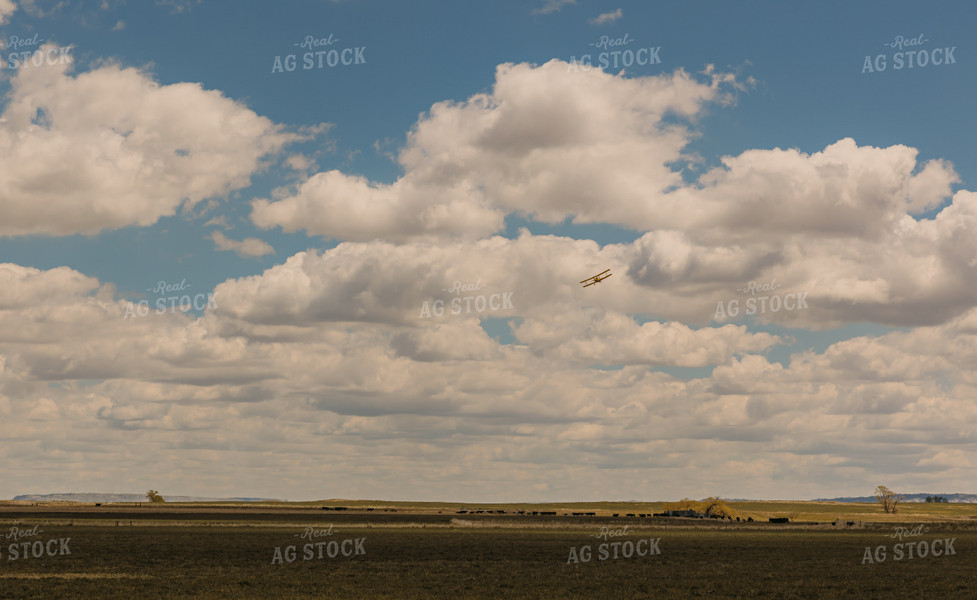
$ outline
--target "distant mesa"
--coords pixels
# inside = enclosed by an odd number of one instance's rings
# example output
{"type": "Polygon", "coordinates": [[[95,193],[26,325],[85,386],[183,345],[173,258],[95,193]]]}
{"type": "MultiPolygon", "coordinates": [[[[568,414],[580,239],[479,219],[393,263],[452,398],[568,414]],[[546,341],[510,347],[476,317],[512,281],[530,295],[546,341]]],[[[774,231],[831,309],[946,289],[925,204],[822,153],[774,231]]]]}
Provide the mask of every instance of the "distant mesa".
{"type": "MultiPolygon", "coordinates": [[[[139,494],[90,493],[63,493],[59,494],[30,494],[14,496],[13,501],[33,501],[37,502],[64,501],[84,503],[138,502],[148,502],[145,493],[139,494]]],[[[173,496],[162,494],[163,498],[168,502],[276,502],[281,500],[263,498],[238,497],[230,498],[219,498],[184,496],[173,496]]]]}
{"type": "MultiPolygon", "coordinates": [[[[939,494],[919,493],[917,494],[898,494],[904,497],[903,503],[925,503],[927,497],[945,497],[948,503],[977,503],[977,494],[964,494],[960,493],[948,494],[939,494]]],[[[814,501],[852,503],[875,503],[879,501],[873,496],[863,496],[860,497],[820,498],[814,501]]]]}

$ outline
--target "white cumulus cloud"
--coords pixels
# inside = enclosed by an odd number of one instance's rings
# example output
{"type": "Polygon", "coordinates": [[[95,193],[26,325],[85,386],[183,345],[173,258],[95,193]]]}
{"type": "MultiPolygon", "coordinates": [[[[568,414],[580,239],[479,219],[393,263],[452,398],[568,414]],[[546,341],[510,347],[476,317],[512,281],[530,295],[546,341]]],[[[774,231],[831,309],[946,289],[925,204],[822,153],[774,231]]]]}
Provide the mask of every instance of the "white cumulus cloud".
{"type": "MultiPolygon", "coordinates": [[[[72,64],[55,51],[53,64],[21,67],[11,81],[12,86],[0,126],[0,236],[39,234],[58,235],[89,234],[130,225],[149,225],[183,207],[190,208],[205,199],[219,197],[248,185],[265,160],[295,138],[267,119],[215,91],[190,83],[160,85],[144,72],[111,64],[72,76],[72,64]]],[[[55,47],[44,45],[40,50],[45,55],[55,47]]]]}

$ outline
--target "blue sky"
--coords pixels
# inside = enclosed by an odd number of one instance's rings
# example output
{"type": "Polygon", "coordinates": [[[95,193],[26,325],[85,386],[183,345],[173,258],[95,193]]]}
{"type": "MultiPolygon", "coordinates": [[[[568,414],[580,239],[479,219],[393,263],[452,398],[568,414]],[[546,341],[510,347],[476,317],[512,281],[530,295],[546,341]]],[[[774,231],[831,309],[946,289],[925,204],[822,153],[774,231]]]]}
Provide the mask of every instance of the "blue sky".
{"type": "MultiPolygon", "coordinates": [[[[916,38],[921,32],[938,45],[959,46],[955,56],[968,57],[966,5],[947,1],[934,8],[911,2],[880,4],[751,2],[737,7],[723,2],[693,2],[654,6],[643,3],[573,3],[547,14],[536,14],[546,3],[338,2],[314,0],[276,5],[260,2],[211,2],[132,6],[122,3],[102,12],[77,4],[38,18],[19,10],[5,27],[5,35],[33,36],[72,46],[78,69],[109,59],[148,70],[160,84],[195,82],[242,102],[259,114],[295,127],[328,121],[333,150],[324,152],[321,144],[309,144],[309,152],[320,152],[320,165],[391,183],[401,170],[374,146],[379,142],[390,152],[397,151],[418,115],[443,100],[461,101],[492,86],[495,65],[505,62],[543,62],[582,56],[604,35],[616,40],[627,34],[638,45],[661,46],[662,64],[634,70],[634,75],[653,75],[679,68],[694,72],[711,63],[757,79],[757,86],[738,95],[735,107],[714,107],[699,123],[703,136],[689,144],[712,165],[722,156],[752,148],[793,147],[811,153],[846,135],[865,145],[907,144],[920,150],[920,158],[950,158],[964,181],[972,181],[977,174],[967,156],[974,130],[966,104],[977,89],[962,67],[921,69],[862,74],[864,57],[889,51],[881,45],[897,35],[916,38]],[[365,46],[366,65],[271,74],[275,56],[302,55],[293,45],[310,35],[320,40],[333,34],[339,48],[365,46]],[[590,19],[621,8],[623,17],[600,26],[590,19]]],[[[100,275],[131,289],[141,289],[145,267],[154,260],[153,271],[184,270],[180,260],[208,252],[200,230],[179,219],[141,231],[122,232],[123,239],[0,240],[0,244],[23,264],[48,267],[66,264],[90,269],[102,261],[94,248],[122,243],[146,249],[138,269],[100,271],[100,275]]],[[[283,183],[279,172],[255,175],[255,184],[237,197],[243,201],[283,183]]],[[[215,284],[230,269],[239,274],[231,257],[207,278],[215,284]]],[[[638,232],[603,233],[601,242],[631,240],[638,232]]],[[[277,242],[299,250],[316,241],[284,237],[277,242]]],[[[557,228],[559,235],[578,237],[575,227],[557,228]]],[[[277,262],[270,255],[258,264],[266,268],[277,262]]],[[[235,215],[233,204],[222,208],[235,215]]]]}
{"type": "Polygon", "coordinates": [[[0,294],[0,409],[5,456],[19,465],[0,487],[0,496],[27,492],[154,489],[187,495],[397,498],[463,500],[584,500],[705,496],[795,498],[860,495],[882,483],[903,492],[962,492],[977,466],[970,355],[977,288],[977,260],[971,234],[975,162],[973,10],[967,3],[575,2],[183,1],[85,3],[0,0],[1,92],[0,259],[8,286],[0,294]],[[810,308],[716,319],[717,303],[746,302],[747,281],[780,281],[781,294],[805,294],[810,308]],[[423,303],[452,300],[451,283],[478,280],[486,300],[511,292],[514,307],[423,317],[423,303]],[[140,299],[155,307],[157,283],[187,283],[188,297],[216,295],[215,308],[131,316],[140,299]],[[657,48],[661,63],[584,71],[572,62],[587,54],[657,48]],[[70,47],[71,63],[11,69],[10,45],[36,37],[18,51],[70,47]],[[894,54],[952,48],[955,63],[896,69],[894,54]],[[303,53],[346,49],[360,64],[304,68],[303,53]],[[610,266],[614,277],[584,290],[576,282],[610,266]],[[865,58],[886,54],[887,70],[865,73],[865,58]],[[276,73],[275,62],[295,54],[296,70],[276,73]],[[136,447],[154,448],[154,458],[130,459],[136,447]]]}

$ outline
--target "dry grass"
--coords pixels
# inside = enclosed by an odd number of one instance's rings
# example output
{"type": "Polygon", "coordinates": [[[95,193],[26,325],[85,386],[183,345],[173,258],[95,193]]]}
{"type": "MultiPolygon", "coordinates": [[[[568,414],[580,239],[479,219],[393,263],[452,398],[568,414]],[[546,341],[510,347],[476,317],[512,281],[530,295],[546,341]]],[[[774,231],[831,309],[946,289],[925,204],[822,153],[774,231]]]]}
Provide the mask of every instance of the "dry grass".
{"type": "Polygon", "coordinates": [[[141,574],[109,573],[14,573],[12,574],[0,574],[0,579],[152,579],[153,575],[141,574]]]}
{"type": "MultiPolygon", "coordinates": [[[[71,555],[0,562],[0,598],[98,598],[102,600],[141,598],[509,598],[664,598],[971,598],[977,583],[977,521],[965,518],[975,506],[955,505],[944,523],[930,520],[944,506],[897,513],[901,524],[930,523],[930,532],[918,539],[956,538],[956,555],[862,565],[864,547],[896,543],[889,537],[896,522],[883,519],[857,530],[839,530],[824,526],[722,523],[705,520],[436,514],[441,508],[393,513],[323,511],[314,506],[290,510],[232,509],[202,512],[196,506],[157,512],[146,508],[112,509],[133,526],[107,526],[104,510],[72,514],[74,526],[62,526],[64,506],[48,508],[53,512],[0,510],[3,521],[23,527],[40,523],[41,539],[71,536],[71,555]],[[569,548],[601,543],[594,536],[602,525],[617,529],[630,525],[625,539],[661,538],[661,556],[567,564],[569,548]],[[304,561],[298,535],[308,526],[323,528],[331,523],[336,531],[331,540],[365,536],[366,555],[304,561]],[[275,547],[297,545],[297,559],[290,564],[271,564],[275,547]]],[[[735,503],[740,511],[774,515],[790,509],[821,521],[855,517],[867,507],[805,503],[735,503]]],[[[618,512],[651,512],[646,507],[618,512]]]]}

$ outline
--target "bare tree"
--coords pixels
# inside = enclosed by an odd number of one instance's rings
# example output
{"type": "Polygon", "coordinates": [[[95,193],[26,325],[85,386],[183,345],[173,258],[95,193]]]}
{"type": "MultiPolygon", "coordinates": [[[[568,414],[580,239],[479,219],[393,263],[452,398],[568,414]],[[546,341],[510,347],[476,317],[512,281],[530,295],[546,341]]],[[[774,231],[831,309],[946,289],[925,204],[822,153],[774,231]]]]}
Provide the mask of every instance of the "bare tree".
{"type": "Polygon", "coordinates": [[[669,510],[693,510],[699,513],[700,509],[700,502],[687,498],[683,498],[682,500],[674,504],[665,507],[669,510]]]}
{"type": "Polygon", "coordinates": [[[885,513],[890,513],[895,514],[897,511],[897,504],[905,499],[901,496],[890,490],[885,485],[878,485],[874,494],[877,500],[882,506],[885,513]]]}
{"type": "Polygon", "coordinates": [[[709,497],[702,501],[700,505],[704,514],[708,517],[715,515],[722,518],[735,516],[735,511],[728,506],[724,500],[716,497],[709,497]]]}

